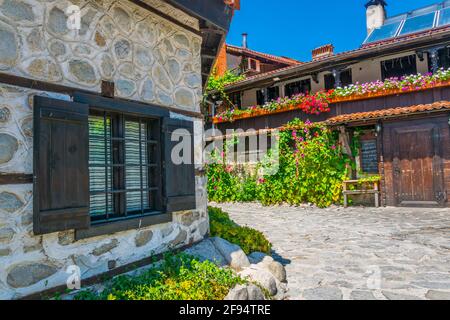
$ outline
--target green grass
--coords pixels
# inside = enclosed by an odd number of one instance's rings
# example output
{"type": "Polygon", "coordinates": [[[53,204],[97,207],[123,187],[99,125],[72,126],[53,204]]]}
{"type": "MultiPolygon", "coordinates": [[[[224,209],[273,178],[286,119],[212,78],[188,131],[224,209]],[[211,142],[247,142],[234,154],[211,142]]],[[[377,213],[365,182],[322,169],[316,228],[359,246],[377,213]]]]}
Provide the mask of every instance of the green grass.
{"type": "Polygon", "coordinates": [[[272,247],[271,243],[266,238],[262,233],[254,229],[247,227],[241,227],[231,220],[228,214],[218,208],[208,207],[211,229],[211,237],[219,237],[224,239],[241,247],[247,255],[256,252],[262,252],[270,255],[272,247]]]}
{"type": "Polygon", "coordinates": [[[222,269],[218,267],[213,263],[208,261],[200,262],[191,257],[184,254],[175,255],[167,255],[159,265],[137,276],[120,276],[112,280],[104,291],[100,293],[89,291],[84,291],[78,294],[75,298],[77,300],[223,300],[228,293],[235,285],[247,283],[246,281],[235,275],[233,271],[229,269],[222,269]]]}

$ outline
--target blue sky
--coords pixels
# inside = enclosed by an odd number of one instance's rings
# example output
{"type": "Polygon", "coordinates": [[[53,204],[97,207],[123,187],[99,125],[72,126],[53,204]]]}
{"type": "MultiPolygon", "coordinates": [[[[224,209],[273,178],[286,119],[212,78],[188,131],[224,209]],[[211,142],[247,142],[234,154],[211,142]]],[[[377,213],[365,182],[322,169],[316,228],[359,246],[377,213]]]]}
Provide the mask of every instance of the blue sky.
{"type": "MultiPolygon", "coordinates": [[[[242,40],[241,34],[246,31],[249,35],[249,47],[255,50],[282,56],[286,56],[304,61],[311,60],[311,50],[326,43],[334,43],[336,52],[340,52],[358,48],[364,40],[366,35],[365,6],[366,0],[319,0],[315,1],[301,0],[241,0],[241,11],[236,12],[227,41],[227,43],[241,46],[242,40]]],[[[385,0],[388,4],[388,17],[432,4],[442,2],[438,0],[385,0]]]]}

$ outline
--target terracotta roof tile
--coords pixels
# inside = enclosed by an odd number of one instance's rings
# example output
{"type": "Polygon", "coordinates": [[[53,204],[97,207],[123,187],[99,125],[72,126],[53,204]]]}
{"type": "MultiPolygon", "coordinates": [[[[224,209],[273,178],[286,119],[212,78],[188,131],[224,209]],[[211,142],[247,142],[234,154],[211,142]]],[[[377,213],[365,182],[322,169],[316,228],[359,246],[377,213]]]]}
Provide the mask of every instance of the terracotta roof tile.
{"type": "Polygon", "coordinates": [[[252,50],[241,47],[230,45],[227,44],[227,51],[239,53],[245,53],[263,58],[277,62],[289,65],[289,66],[302,64],[303,63],[297,60],[285,57],[282,57],[264,53],[252,50]]]}
{"type": "Polygon", "coordinates": [[[342,124],[352,122],[368,120],[380,119],[388,117],[393,117],[404,116],[412,114],[437,111],[444,110],[450,110],[450,101],[441,101],[430,104],[410,106],[408,107],[403,107],[386,109],[367,112],[354,113],[350,114],[340,115],[329,119],[325,122],[331,125],[342,124]]]}

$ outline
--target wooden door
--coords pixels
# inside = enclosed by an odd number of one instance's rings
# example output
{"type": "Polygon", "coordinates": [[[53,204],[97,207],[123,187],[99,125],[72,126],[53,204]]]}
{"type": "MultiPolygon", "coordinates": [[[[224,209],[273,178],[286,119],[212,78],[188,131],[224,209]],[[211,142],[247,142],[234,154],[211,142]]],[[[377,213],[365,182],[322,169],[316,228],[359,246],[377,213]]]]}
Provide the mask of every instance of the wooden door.
{"type": "Polygon", "coordinates": [[[420,122],[406,122],[388,125],[390,128],[390,150],[392,162],[392,177],[394,193],[394,199],[397,206],[422,206],[427,207],[444,206],[446,200],[443,175],[441,139],[440,128],[438,124],[422,121],[422,125],[420,122]]]}

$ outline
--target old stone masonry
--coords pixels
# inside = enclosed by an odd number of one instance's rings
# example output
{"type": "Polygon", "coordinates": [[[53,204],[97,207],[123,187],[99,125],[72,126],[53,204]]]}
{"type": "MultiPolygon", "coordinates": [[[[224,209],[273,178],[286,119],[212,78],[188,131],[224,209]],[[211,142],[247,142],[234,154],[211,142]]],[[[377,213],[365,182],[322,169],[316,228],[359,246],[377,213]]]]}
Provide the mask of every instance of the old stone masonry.
{"type": "MultiPolygon", "coordinates": [[[[131,1],[93,0],[62,1],[26,0],[0,0],[0,72],[100,93],[102,80],[114,81],[117,97],[178,109],[199,112],[202,94],[201,71],[201,37],[151,12],[134,5],[131,1]],[[81,9],[81,29],[77,31],[68,29],[66,9],[74,3],[81,9]]],[[[0,185],[0,299],[13,299],[65,284],[68,276],[66,268],[74,264],[81,268],[82,277],[86,278],[145,258],[154,253],[159,253],[201,240],[209,228],[206,210],[206,197],[203,178],[196,177],[197,210],[175,214],[173,222],[138,230],[134,230],[75,242],[73,231],[37,236],[33,234],[33,185],[0,185]]],[[[33,100],[36,95],[69,101],[69,96],[0,84],[0,172],[7,174],[33,174],[33,100]]],[[[147,0],[146,3],[199,31],[199,21],[160,0],[147,0]]],[[[202,163],[202,121],[186,117],[195,124],[196,163],[202,163]]],[[[183,117],[172,111],[171,117],[183,117]]]]}
{"type": "MultiPolygon", "coordinates": [[[[119,96],[147,102],[156,102],[161,105],[170,106],[174,105],[191,110],[198,108],[201,95],[201,63],[199,57],[201,49],[201,38],[171,24],[155,15],[145,11],[124,1],[79,1],[73,2],[81,8],[81,30],[68,30],[66,11],[72,4],[68,1],[2,0],[0,4],[0,41],[9,45],[0,47],[0,70],[19,75],[27,75],[40,80],[60,83],[99,91],[101,80],[115,81],[119,96]]],[[[187,19],[183,13],[173,10],[169,12],[180,19],[187,19]]],[[[160,1],[148,1],[158,4],[160,1]]]]}
{"type": "MultiPolygon", "coordinates": [[[[243,279],[247,281],[247,284],[237,285],[230,290],[224,300],[264,300],[268,299],[283,300],[286,296],[286,270],[281,264],[265,254],[260,252],[254,252],[248,256],[244,252],[240,247],[225,240],[218,237],[206,239],[186,250],[185,253],[196,258],[200,261],[210,261],[223,268],[229,268],[243,279]]],[[[81,291],[91,291],[100,293],[111,284],[111,280],[104,283],[99,283],[90,287],[62,295],[62,300],[73,300],[81,291]]],[[[150,265],[127,273],[126,275],[131,276],[139,275],[151,268],[155,267],[155,265],[150,265]]]]}
{"type": "Polygon", "coordinates": [[[345,209],[337,207],[319,209],[307,206],[303,207],[263,207],[258,204],[227,204],[221,206],[237,223],[255,228],[263,232],[273,244],[273,257],[286,266],[288,285],[288,299],[323,300],[338,300],[342,299],[361,300],[418,300],[425,299],[450,300],[450,209],[400,208],[353,208],[345,209]]]}

